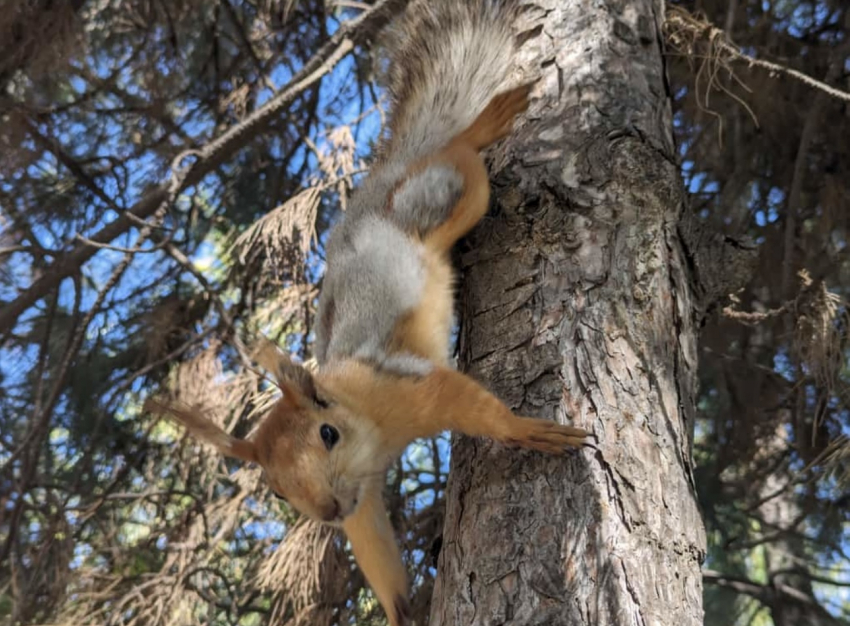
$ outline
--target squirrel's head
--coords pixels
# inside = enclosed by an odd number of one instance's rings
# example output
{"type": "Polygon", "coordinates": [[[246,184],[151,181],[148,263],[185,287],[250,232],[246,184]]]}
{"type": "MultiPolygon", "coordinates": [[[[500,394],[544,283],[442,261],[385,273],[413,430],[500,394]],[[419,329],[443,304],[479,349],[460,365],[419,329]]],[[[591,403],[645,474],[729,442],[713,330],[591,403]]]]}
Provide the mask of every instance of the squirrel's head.
{"type": "Polygon", "coordinates": [[[352,412],[302,366],[293,363],[278,353],[273,371],[284,394],[259,427],[253,439],[256,460],[263,468],[270,487],[278,497],[288,500],[296,509],[317,520],[332,523],[340,522],[355,510],[365,485],[370,480],[382,479],[386,461],[379,448],[376,430],[372,422],[352,412]]]}
{"type": "Polygon", "coordinates": [[[272,491],[302,513],[315,520],[336,525],[355,511],[366,485],[371,481],[382,480],[388,461],[386,454],[382,453],[374,424],[366,418],[355,414],[335,399],[332,390],[324,389],[308,370],[296,364],[270,346],[265,346],[254,358],[274,374],[283,394],[266,416],[251,439],[238,439],[231,436],[197,411],[149,401],[147,409],[168,414],[184,425],[195,437],[215,446],[223,455],[260,464],[272,491]]]}

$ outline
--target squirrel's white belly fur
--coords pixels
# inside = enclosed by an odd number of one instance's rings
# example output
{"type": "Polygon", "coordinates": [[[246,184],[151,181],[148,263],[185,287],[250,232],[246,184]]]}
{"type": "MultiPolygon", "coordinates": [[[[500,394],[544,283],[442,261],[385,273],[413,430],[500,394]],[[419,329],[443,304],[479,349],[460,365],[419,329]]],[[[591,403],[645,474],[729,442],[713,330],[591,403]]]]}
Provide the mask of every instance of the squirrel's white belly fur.
{"type": "Polygon", "coordinates": [[[348,226],[335,243],[333,263],[329,262],[323,291],[333,294],[333,299],[322,313],[331,318],[323,323],[327,335],[326,360],[354,357],[373,363],[383,368],[407,374],[420,374],[431,369],[421,358],[442,364],[448,361],[448,340],[452,319],[451,270],[446,261],[429,251],[417,237],[406,233],[394,224],[376,215],[367,215],[348,226]],[[444,345],[446,349],[439,354],[393,354],[394,335],[400,332],[424,335],[415,343],[423,346],[444,345]]]}

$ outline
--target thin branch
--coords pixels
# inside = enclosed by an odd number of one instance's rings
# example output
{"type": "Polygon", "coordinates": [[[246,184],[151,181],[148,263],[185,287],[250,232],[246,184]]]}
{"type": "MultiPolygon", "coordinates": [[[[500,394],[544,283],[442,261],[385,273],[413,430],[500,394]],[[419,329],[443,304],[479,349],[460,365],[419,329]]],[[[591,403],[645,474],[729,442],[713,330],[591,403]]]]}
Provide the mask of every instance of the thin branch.
{"type": "Polygon", "coordinates": [[[735,59],[747,63],[751,66],[760,67],[767,70],[790,76],[832,97],[846,102],[850,102],[850,93],[844,92],[814,78],[796,70],[778,64],[763,60],[750,57],[742,53],[735,47],[728,43],[724,42],[720,47],[731,55],[735,59]]]}
{"type": "Polygon", "coordinates": [[[152,247],[144,249],[138,249],[97,242],[89,239],[77,233],[74,238],[84,244],[92,246],[101,249],[105,249],[117,252],[127,253],[128,252],[135,254],[139,253],[146,254],[160,251],[171,239],[171,235],[163,241],[155,244],[152,247]]]}
{"type": "Polygon", "coordinates": [[[826,611],[813,597],[789,585],[784,584],[772,579],[769,584],[763,584],[757,583],[747,578],[724,575],[720,572],[712,570],[702,570],[704,582],[726,588],[754,598],[763,604],[770,607],[778,603],[790,600],[820,612],[826,611]]]}

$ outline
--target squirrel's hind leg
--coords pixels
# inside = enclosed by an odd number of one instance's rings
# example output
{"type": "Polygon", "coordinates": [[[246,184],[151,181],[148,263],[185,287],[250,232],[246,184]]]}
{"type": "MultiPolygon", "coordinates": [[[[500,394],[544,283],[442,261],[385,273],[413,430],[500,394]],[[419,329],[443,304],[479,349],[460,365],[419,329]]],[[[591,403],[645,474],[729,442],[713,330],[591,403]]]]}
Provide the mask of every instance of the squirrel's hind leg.
{"type": "Polygon", "coordinates": [[[468,233],[486,214],[490,196],[490,185],[488,173],[479,152],[511,132],[515,116],[527,109],[531,84],[526,84],[495,96],[484,110],[468,128],[451,140],[447,146],[427,161],[422,167],[426,170],[441,165],[451,165],[463,178],[463,191],[448,218],[424,237],[425,245],[442,252],[448,251],[456,241],[468,233]]]}

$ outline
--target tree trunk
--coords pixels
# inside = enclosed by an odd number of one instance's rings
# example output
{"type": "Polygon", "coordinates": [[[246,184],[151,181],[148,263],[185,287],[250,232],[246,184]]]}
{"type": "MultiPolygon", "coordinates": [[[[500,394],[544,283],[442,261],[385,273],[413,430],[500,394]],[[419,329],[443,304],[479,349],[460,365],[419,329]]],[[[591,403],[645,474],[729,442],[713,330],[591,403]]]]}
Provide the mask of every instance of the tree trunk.
{"type": "MultiPolygon", "coordinates": [[[[793,482],[793,472],[783,464],[753,486],[761,501],[758,511],[766,527],[761,531],[765,534],[782,533],[773,540],[763,544],[767,578],[768,582],[755,597],[769,607],[774,626],[839,626],[842,622],[831,615],[816,600],[808,566],[809,560],[802,537],[805,532],[805,515],[801,513],[793,488],[787,486],[793,482]]],[[[772,434],[765,437],[759,442],[758,460],[767,461],[778,457],[789,448],[788,433],[785,425],[791,420],[787,417],[780,421],[772,434]]]]}
{"type": "Polygon", "coordinates": [[[527,68],[544,66],[526,122],[494,157],[496,211],[472,234],[470,251],[463,254],[461,366],[486,384],[520,414],[570,420],[596,434],[598,446],[563,459],[506,449],[485,440],[454,438],[444,534],[430,622],[434,626],[512,624],[632,624],[694,626],[702,624],[701,562],[705,539],[692,481],[691,450],[697,358],[690,270],[676,230],[684,201],[671,134],[672,124],[660,46],[661,1],[607,2],[542,0],[524,17],[522,61],[527,68]]]}

